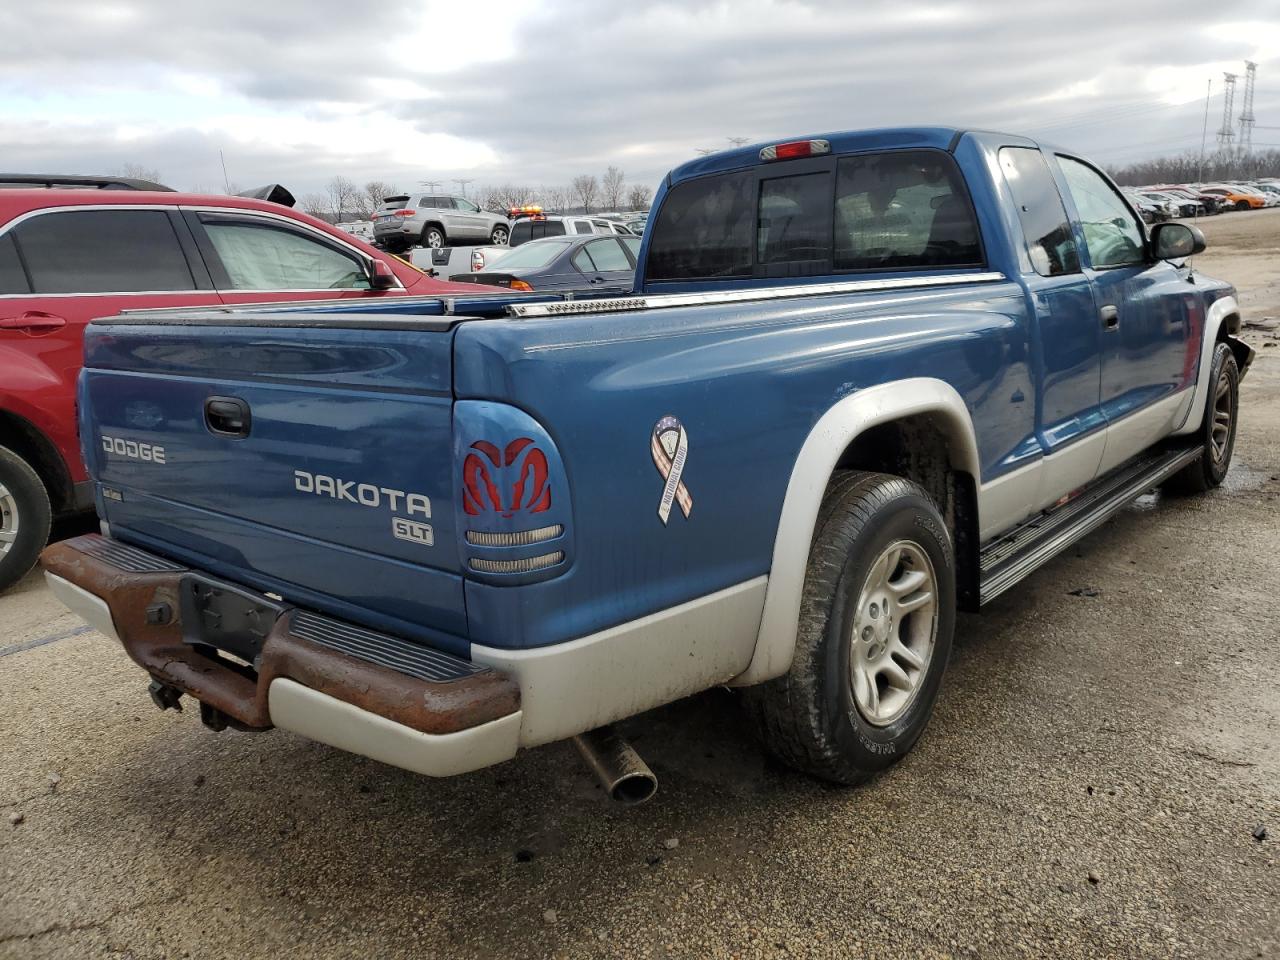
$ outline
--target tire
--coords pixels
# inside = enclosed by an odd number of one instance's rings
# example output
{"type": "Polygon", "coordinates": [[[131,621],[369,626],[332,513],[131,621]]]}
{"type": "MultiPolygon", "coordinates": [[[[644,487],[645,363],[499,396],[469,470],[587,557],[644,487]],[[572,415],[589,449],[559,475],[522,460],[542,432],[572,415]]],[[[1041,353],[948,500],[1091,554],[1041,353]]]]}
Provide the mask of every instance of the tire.
{"type": "Polygon", "coordinates": [[[509,240],[509,228],[500,225],[495,227],[490,237],[490,244],[499,246],[506,245],[509,240]]]}
{"type": "Polygon", "coordinates": [[[839,470],[829,483],[818,515],[804,583],[794,659],[788,674],[743,691],[744,707],[764,746],[788,766],[838,784],[859,784],[901,760],[920,737],[933,710],[951,648],[955,617],[955,576],[953,550],[945,522],[926,493],[913,482],[883,474],[839,470]],[[885,616],[883,602],[894,586],[909,590],[891,603],[898,616],[885,616]],[[902,691],[877,670],[893,672],[911,682],[911,692],[902,691]],[[930,585],[930,601],[903,612],[896,604],[917,601],[930,585]],[[909,664],[900,648],[914,653],[916,665],[909,664]],[[907,586],[919,574],[924,574],[923,586],[907,586]]]}
{"type": "Polygon", "coordinates": [[[421,237],[421,246],[434,249],[441,249],[446,245],[447,239],[443,228],[437,225],[427,225],[423,230],[421,237]]]}
{"type": "Polygon", "coordinates": [[[1203,493],[1220,486],[1229,471],[1238,425],[1238,398],[1239,376],[1238,366],[1230,346],[1225,343],[1218,343],[1214,350],[1210,367],[1209,389],[1200,432],[1202,455],[1165,482],[1164,489],[1170,493],[1187,495],[1203,493]]]}
{"type": "Polygon", "coordinates": [[[6,589],[28,573],[48,540],[51,523],[51,506],[48,493],[41,479],[26,461],[8,449],[0,447],[0,590],[6,589]]]}
{"type": "Polygon", "coordinates": [[[1240,200],[1235,202],[1235,210],[1242,211],[1250,209],[1250,204],[1244,200],[1240,200]]]}

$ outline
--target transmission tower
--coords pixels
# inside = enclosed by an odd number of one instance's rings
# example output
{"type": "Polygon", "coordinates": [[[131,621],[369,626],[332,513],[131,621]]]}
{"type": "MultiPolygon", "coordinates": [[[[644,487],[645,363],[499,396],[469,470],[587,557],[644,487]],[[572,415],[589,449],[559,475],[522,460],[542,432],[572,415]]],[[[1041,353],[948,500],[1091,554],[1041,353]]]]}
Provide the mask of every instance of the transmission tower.
{"type": "Polygon", "coordinates": [[[1251,153],[1252,145],[1252,136],[1255,120],[1253,109],[1255,83],[1257,66],[1255,62],[1245,61],[1246,68],[1241,112],[1239,116],[1239,150],[1245,154],[1251,153]]]}
{"type": "Polygon", "coordinates": [[[1232,73],[1224,73],[1224,103],[1222,124],[1217,134],[1217,140],[1220,150],[1229,151],[1234,140],[1233,119],[1234,93],[1237,75],[1232,73]]]}

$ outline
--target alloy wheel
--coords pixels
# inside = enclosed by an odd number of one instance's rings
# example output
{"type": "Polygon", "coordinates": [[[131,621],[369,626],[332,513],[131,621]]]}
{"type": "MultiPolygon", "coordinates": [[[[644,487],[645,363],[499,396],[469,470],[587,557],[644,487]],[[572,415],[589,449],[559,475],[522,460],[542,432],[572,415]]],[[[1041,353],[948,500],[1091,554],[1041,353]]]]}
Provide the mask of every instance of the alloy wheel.
{"type": "Polygon", "coordinates": [[[933,565],[923,548],[911,540],[899,540],[886,547],[873,564],[860,593],[850,638],[850,679],[854,701],[863,718],[875,726],[886,726],[900,717],[910,706],[923,684],[934,651],[938,622],[937,580],[933,565]]]}

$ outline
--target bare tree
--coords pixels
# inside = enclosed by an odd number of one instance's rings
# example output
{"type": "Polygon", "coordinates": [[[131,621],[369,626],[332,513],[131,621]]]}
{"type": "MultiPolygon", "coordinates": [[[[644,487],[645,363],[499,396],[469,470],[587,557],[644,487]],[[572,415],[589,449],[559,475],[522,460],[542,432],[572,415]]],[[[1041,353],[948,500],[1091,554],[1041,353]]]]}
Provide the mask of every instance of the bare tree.
{"type": "Polygon", "coordinates": [[[602,179],[602,203],[611,210],[616,211],[620,210],[623,204],[625,187],[625,177],[623,171],[611,165],[607,169],[602,179]]]}
{"type": "Polygon", "coordinates": [[[564,185],[550,188],[542,188],[540,192],[543,198],[543,203],[549,212],[564,213],[568,212],[573,205],[574,201],[573,191],[564,185]]]}
{"type": "Polygon", "coordinates": [[[382,181],[375,180],[367,182],[364,186],[362,201],[363,213],[367,216],[371,216],[383,203],[387,197],[399,194],[399,190],[395,185],[382,181]]]}
{"type": "Polygon", "coordinates": [[[313,192],[302,196],[299,201],[299,206],[302,211],[312,216],[322,219],[329,219],[329,198],[325,193],[313,192]]]}
{"type": "Polygon", "coordinates": [[[584,174],[575,177],[572,182],[572,191],[583,208],[584,213],[591,214],[591,207],[595,202],[599,194],[599,183],[596,176],[584,174]]]}
{"type": "Polygon", "coordinates": [[[520,207],[537,203],[539,191],[529,186],[508,183],[500,186],[492,185],[481,189],[478,194],[481,206],[493,212],[504,213],[515,207],[520,207]]]}
{"type": "Polygon", "coordinates": [[[356,212],[361,196],[361,192],[354,182],[344,176],[336,175],[326,185],[326,192],[329,202],[329,207],[336,224],[342,222],[346,214],[356,212]]]}
{"type": "Polygon", "coordinates": [[[649,187],[642,185],[634,185],[631,189],[628,195],[628,208],[632,210],[645,210],[649,208],[652,194],[649,187]]]}
{"type": "Polygon", "coordinates": [[[116,171],[115,175],[127,178],[145,180],[155,183],[161,182],[162,176],[159,170],[155,168],[150,168],[138,163],[129,162],[121,165],[116,171]]]}

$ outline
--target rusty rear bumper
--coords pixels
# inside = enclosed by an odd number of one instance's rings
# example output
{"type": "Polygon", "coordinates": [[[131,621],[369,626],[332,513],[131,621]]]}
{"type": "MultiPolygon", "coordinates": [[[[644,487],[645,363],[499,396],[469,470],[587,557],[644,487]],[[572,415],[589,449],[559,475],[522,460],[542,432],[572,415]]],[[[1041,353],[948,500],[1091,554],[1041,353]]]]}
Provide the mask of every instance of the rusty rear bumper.
{"type": "MultiPolygon", "coordinates": [[[[195,576],[205,587],[218,581],[168,560],[111,539],[92,534],[49,546],[40,557],[55,595],[90,624],[120,642],[130,657],[156,680],[189,695],[238,726],[251,729],[286,728],[325,743],[429,775],[446,776],[502,762],[516,753],[521,721],[519,686],[509,676],[454,656],[261,597],[263,615],[253,663],[192,639],[190,606],[184,599],[195,576]]],[[[228,583],[225,589],[244,595],[252,592],[228,583]]]]}

